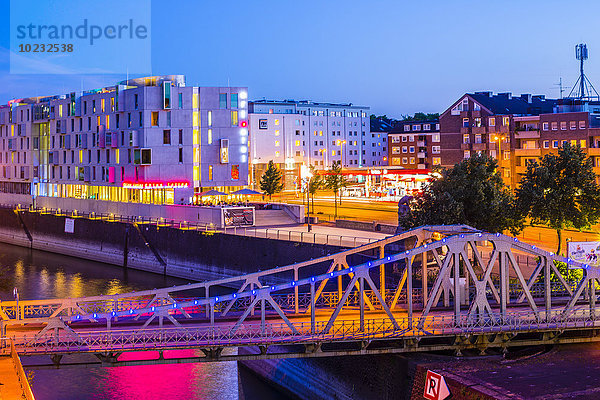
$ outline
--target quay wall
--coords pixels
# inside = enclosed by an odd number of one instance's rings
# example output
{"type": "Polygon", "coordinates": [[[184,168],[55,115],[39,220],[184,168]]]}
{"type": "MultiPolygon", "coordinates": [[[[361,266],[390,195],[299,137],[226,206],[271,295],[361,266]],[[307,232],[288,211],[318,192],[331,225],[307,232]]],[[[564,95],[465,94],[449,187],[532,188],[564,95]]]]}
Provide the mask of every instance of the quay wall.
{"type": "Polygon", "coordinates": [[[338,246],[297,242],[181,229],[144,224],[135,225],[124,222],[114,222],[98,219],[74,218],[73,233],[65,233],[65,216],[0,208],[0,242],[137,269],[192,280],[206,280],[239,275],[308,260],[345,250],[338,246]]]}

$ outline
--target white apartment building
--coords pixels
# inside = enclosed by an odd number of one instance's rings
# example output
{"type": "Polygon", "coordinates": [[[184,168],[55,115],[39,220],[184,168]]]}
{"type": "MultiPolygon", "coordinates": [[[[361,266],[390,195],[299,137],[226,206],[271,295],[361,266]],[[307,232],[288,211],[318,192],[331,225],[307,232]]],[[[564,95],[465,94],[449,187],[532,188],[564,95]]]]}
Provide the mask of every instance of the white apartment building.
{"type": "Polygon", "coordinates": [[[297,101],[291,100],[277,101],[261,100],[248,103],[249,117],[249,158],[251,183],[257,184],[270,160],[277,164],[285,174],[285,189],[293,189],[299,185],[299,171],[301,165],[312,165],[319,169],[328,169],[334,161],[341,161],[343,168],[356,168],[386,165],[387,153],[385,135],[370,132],[369,107],[357,106],[350,104],[316,103],[309,101],[297,101]]]}

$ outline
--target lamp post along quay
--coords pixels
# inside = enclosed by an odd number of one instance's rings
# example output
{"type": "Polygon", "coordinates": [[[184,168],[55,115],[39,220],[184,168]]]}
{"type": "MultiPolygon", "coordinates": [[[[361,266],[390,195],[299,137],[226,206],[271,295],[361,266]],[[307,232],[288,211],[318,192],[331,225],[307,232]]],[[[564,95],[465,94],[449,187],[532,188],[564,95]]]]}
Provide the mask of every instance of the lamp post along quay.
{"type": "Polygon", "coordinates": [[[300,169],[301,181],[307,197],[307,209],[306,213],[307,227],[309,233],[311,231],[310,212],[310,181],[313,176],[312,172],[310,170],[307,166],[303,164],[300,169]]]}

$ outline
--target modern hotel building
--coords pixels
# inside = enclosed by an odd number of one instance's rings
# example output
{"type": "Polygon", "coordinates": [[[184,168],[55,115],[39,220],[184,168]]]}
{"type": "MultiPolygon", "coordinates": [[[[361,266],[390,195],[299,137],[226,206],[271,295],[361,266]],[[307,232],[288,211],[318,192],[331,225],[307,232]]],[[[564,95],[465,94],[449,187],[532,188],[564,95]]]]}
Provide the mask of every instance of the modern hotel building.
{"type": "Polygon", "coordinates": [[[160,204],[193,203],[198,193],[209,188],[229,192],[248,185],[248,168],[247,87],[187,87],[182,74],[131,79],[109,87],[63,95],[17,99],[0,108],[0,192],[44,196],[160,204]]]}
{"type": "Polygon", "coordinates": [[[298,187],[300,165],[312,165],[319,169],[328,169],[334,161],[340,162],[344,168],[354,168],[386,165],[387,153],[384,134],[370,132],[369,107],[358,106],[351,104],[318,103],[309,101],[299,101],[289,100],[279,101],[262,100],[249,102],[250,150],[250,168],[251,182],[255,184],[259,181],[270,159],[284,172],[286,190],[298,187]]]}

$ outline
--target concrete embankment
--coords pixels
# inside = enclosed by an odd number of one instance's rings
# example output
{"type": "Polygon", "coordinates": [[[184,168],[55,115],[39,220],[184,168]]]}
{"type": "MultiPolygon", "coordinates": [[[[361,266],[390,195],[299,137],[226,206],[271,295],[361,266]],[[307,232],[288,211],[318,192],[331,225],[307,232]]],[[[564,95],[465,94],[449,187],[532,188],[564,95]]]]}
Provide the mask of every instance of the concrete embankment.
{"type": "Polygon", "coordinates": [[[143,224],[136,225],[123,222],[110,222],[98,219],[74,218],[73,233],[65,232],[65,217],[54,215],[0,208],[0,242],[12,244],[152,272],[196,280],[212,279],[252,272],[312,259],[343,250],[337,246],[260,238],[181,229],[143,224]]]}

